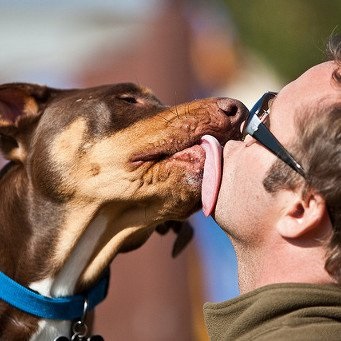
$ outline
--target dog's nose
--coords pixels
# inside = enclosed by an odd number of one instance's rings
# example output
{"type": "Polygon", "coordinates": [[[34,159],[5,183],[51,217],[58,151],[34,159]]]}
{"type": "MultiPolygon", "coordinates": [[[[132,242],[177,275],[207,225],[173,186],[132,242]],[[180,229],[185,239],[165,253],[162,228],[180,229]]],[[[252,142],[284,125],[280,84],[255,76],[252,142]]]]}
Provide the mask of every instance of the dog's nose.
{"type": "Polygon", "coordinates": [[[220,98],[217,100],[217,104],[219,108],[220,109],[228,116],[238,116],[243,119],[245,119],[247,115],[248,111],[248,110],[243,103],[239,101],[234,99],[224,98],[220,98]]]}

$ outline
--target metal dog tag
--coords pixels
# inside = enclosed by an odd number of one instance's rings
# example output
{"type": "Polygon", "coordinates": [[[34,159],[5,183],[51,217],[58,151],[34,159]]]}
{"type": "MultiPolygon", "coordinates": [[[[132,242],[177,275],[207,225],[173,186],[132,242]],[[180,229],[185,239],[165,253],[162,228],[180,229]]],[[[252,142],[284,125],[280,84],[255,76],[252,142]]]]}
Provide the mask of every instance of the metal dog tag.
{"type": "MultiPolygon", "coordinates": [[[[88,308],[88,303],[87,299],[85,299],[84,304],[83,314],[82,318],[74,323],[72,327],[72,334],[71,341],[104,341],[104,339],[102,336],[98,335],[91,336],[87,337],[88,333],[88,328],[85,322],[88,308]]],[[[69,337],[61,336],[56,338],[54,341],[70,341],[69,337]]]]}
{"type": "MultiPolygon", "coordinates": [[[[86,339],[85,340],[84,336],[77,335],[75,336],[74,336],[73,340],[82,341],[104,341],[104,339],[103,337],[99,335],[95,335],[91,336],[86,339]]],[[[56,338],[55,337],[54,341],[70,341],[69,337],[61,336],[56,338]]]]}
{"type": "Polygon", "coordinates": [[[91,336],[86,340],[89,341],[104,341],[104,338],[102,336],[98,335],[93,335],[95,336],[91,336]]]}

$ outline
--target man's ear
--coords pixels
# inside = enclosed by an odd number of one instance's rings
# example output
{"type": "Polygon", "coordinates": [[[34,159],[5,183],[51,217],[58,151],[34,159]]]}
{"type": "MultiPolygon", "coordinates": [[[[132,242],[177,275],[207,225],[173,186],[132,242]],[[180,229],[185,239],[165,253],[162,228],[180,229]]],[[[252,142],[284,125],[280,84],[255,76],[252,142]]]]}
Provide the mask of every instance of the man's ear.
{"type": "Polygon", "coordinates": [[[56,90],[41,86],[32,84],[18,83],[5,84],[0,86],[0,149],[4,157],[9,160],[23,162],[26,158],[29,141],[30,136],[41,114],[52,94],[56,93],[56,90]]]}
{"type": "Polygon", "coordinates": [[[318,227],[327,214],[327,209],[325,199],[320,194],[313,190],[308,191],[303,197],[301,191],[295,192],[288,191],[286,194],[291,197],[287,200],[285,208],[282,215],[276,225],[277,230],[282,237],[287,238],[298,238],[318,227]]]}

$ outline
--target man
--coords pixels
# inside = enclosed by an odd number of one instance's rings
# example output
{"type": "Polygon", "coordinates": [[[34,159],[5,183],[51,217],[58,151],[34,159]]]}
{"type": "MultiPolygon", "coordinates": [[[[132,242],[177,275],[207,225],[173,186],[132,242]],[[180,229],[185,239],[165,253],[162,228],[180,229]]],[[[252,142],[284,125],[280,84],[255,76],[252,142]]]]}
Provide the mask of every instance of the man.
{"type": "Polygon", "coordinates": [[[268,93],[255,105],[243,127],[244,141],[230,141],[225,145],[223,155],[223,175],[214,214],[215,220],[230,237],[237,255],[241,296],[226,302],[216,304],[208,303],[204,306],[205,320],[211,340],[341,340],[341,95],[341,39],[336,37],[330,41],[329,46],[333,60],[318,65],[310,69],[297,79],[283,88],[278,94],[268,93]]]}

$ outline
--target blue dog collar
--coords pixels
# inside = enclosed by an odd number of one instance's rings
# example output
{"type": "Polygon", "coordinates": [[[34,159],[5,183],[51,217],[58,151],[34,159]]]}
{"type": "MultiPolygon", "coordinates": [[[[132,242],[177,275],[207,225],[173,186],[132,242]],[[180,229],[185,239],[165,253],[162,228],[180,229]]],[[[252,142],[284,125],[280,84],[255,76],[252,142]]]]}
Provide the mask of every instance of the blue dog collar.
{"type": "Polygon", "coordinates": [[[6,302],[12,306],[20,310],[40,318],[58,320],[73,320],[81,318],[84,313],[84,308],[87,304],[88,310],[92,310],[97,305],[104,300],[107,294],[109,283],[109,271],[106,271],[106,274],[100,279],[96,285],[84,293],[71,296],[54,298],[43,296],[19,284],[7,276],[2,272],[0,272],[0,299],[6,302]]]}

